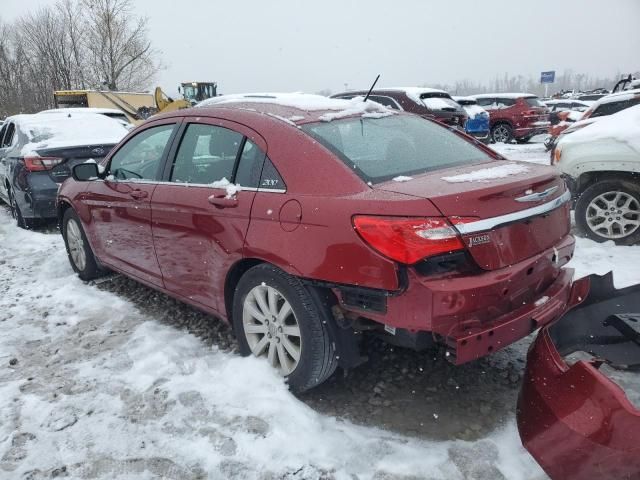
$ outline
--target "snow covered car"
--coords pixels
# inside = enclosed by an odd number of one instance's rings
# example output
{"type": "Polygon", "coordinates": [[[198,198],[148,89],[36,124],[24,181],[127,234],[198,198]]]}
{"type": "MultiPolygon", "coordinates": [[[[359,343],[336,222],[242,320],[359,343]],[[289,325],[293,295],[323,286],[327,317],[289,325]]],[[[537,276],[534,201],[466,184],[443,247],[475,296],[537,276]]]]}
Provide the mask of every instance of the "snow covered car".
{"type": "Polygon", "coordinates": [[[551,152],[551,158],[553,163],[556,146],[562,137],[572,134],[572,133],[605,117],[621,111],[632,106],[640,104],[640,89],[631,89],[604,96],[592,105],[588,110],[584,112],[580,118],[573,120],[576,121],[565,129],[560,130],[556,136],[552,136],[544,143],[551,152]]]}
{"type": "Polygon", "coordinates": [[[591,239],[602,242],[612,240],[620,244],[630,245],[640,241],[640,104],[603,118],[598,121],[582,128],[570,135],[563,135],[555,150],[554,163],[563,174],[575,200],[575,222],[580,231],[591,239]]]}
{"type": "Polygon", "coordinates": [[[453,98],[465,111],[468,117],[465,127],[466,133],[486,143],[488,143],[490,139],[490,123],[489,125],[490,115],[486,110],[479,106],[476,99],[469,97],[454,96],[453,98]]]}
{"type": "MultiPolygon", "coordinates": [[[[369,96],[371,100],[396,110],[402,110],[419,115],[425,118],[431,118],[460,129],[464,129],[467,116],[463,108],[457,103],[452,98],[447,92],[443,90],[424,87],[394,87],[374,89],[369,96]]],[[[363,90],[361,91],[352,91],[335,94],[330,98],[351,99],[359,96],[364,97],[369,91],[363,90]]]]}
{"type": "Polygon", "coordinates": [[[81,107],[71,107],[67,108],[60,108],[41,111],[40,114],[61,113],[90,113],[99,114],[115,120],[122,124],[125,128],[130,129],[134,128],[134,126],[129,120],[126,114],[122,110],[109,108],[81,107]]]}
{"type": "Polygon", "coordinates": [[[0,198],[10,206],[13,217],[21,228],[29,228],[39,219],[56,219],[55,199],[60,184],[71,175],[72,166],[90,159],[100,160],[125,136],[128,130],[117,121],[98,114],[87,113],[61,114],[50,113],[48,114],[18,115],[7,118],[5,123],[0,130],[0,198]]]}
{"type": "Polygon", "coordinates": [[[640,372],[640,287],[636,285],[618,290],[614,288],[612,275],[601,276],[593,275],[576,281],[568,305],[572,310],[556,322],[543,328],[529,349],[526,368],[517,408],[517,425],[523,444],[552,480],[572,480],[595,479],[627,480],[640,478],[640,406],[637,388],[640,372]]]}
{"type": "Polygon", "coordinates": [[[569,193],[554,167],[509,161],[465,135],[442,124],[358,98],[348,101],[303,94],[220,96],[195,108],[159,115],[136,128],[99,164],[78,164],[58,194],[58,216],[71,264],[83,280],[98,276],[101,268],[110,268],[232,323],[243,354],[266,357],[298,392],[320,384],[340,365],[347,368],[363,363],[358,344],[364,333],[382,336],[395,343],[420,349],[437,342],[445,346],[448,360],[458,365],[495,352],[562,315],[572,284],[572,271],[562,268],[573,256],[574,240],[569,231],[569,193]]]}

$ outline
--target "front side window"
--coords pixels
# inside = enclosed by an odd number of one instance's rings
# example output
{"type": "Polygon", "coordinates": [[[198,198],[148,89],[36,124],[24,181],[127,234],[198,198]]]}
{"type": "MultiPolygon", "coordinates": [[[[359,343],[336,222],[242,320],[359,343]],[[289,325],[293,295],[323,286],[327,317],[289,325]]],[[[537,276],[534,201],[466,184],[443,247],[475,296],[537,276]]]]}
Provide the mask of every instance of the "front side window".
{"type": "Polygon", "coordinates": [[[496,108],[497,106],[494,98],[478,98],[477,101],[478,105],[482,106],[483,108],[488,109],[496,108]]]}
{"type": "Polygon", "coordinates": [[[433,122],[409,115],[396,115],[377,119],[369,118],[353,118],[305,125],[301,128],[333,152],[366,182],[378,183],[399,176],[407,176],[458,165],[490,161],[492,158],[486,153],[446,128],[433,122]]]}
{"type": "Polygon", "coordinates": [[[516,101],[515,99],[511,98],[498,98],[496,101],[496,108],[500,109],[504,108],[508,108],[515,105],[516,101]]]}
{"type": "Polygon", "coordinates": [[[175,124],[170,124],[150,128],[143,131],[129,140],[118,150],[111,160],[109,168],[110,175],[119,180],[156,180],[158,176],[158,171],[175,124]]]}
{"type": "Polygon", "coordinates": [[[170,181],[182,183],[209,184],[224,178],[231,181],[239,149],[244,135],[223,127],[195,123],[189,124],[180,144],[171,172],[170,181]]]}

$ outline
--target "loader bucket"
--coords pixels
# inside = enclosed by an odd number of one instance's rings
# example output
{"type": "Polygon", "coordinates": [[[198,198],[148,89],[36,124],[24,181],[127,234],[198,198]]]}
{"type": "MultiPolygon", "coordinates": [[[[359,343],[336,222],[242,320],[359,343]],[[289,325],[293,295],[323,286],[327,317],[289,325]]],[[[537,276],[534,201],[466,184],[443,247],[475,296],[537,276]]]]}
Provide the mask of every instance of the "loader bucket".
{"type": "Polygon", "coordinates": [[[613,285],[613,277],[610,273],[603,276],[593,275],[575,282],[574,289],[587,295],[578,294],[575,299],[578,304],[555,322],[541,329],[528,354],[526,371],[518,402],[517,420],[520,436],[524,446],[552,479],[574,480],[587,478],[640,479],[640,405],[633,405],[622,388],[602,372],[604,365],[623,376],[636,392],[640,389],[640,284],[617,290],[613,285]]]}

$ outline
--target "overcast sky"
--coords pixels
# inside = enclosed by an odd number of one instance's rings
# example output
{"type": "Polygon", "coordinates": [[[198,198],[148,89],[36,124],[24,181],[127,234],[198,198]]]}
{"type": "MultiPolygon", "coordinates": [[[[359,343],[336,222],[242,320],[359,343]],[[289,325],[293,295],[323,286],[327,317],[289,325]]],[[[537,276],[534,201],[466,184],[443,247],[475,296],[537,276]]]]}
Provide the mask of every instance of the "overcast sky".
{"type": "MultiPolygon", "coordinates": [[[[451,83],[458,79],[486,82],[505,73],[538,76],[541,70],[570,70],[601,76],[640,70],[640,0],[450,0],[446,1],[408,0],[324,0],[320,1],[272,0],[134,0],[136,12],[149,17],[150,38],[166,66],[156,80],[167,92],[174,93],[179,82],[195,80],[216,80],[222,93],[253,91],[299,91],[316,92],[322,89],[343,90],[346,83],[351,88],[367,87],[378,73],[382,74],[379,86],[451,83]]],[[[1,0],[0,17],[6,22],[56,0],[1,0]]]]}

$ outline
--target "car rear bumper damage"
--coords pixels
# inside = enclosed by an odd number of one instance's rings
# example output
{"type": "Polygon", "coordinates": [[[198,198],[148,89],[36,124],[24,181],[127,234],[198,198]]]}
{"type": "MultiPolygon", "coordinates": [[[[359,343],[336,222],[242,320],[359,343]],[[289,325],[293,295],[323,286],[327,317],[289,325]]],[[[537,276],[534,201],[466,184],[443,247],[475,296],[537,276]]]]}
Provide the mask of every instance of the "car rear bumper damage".
{"type": "MultiPolygon", "coordinates": [[[[568,308],[580,304],[556,322],[543,328],[529,350],[526,371],[518,403],[518,427],[523,444],[552,479],[573,480],[592,478],[623,479],[640,479],[640,410],[630,402],[622,389],[601,371],[606,368],[625,371],[621,375],[640,376],[640,284],[617,291],[613,286],[612,274],[601,277],[594,275],[575,281],[568,308]],[[579,355],[588,359],[571,359],[579,355]]],[[[637,384],[638,378],[630,380],[637,384]]]]}
{"type": "Polygon", "coordinates": [[[443,275],[420,274],[417,268],[407,269],[403,290],[396,292],[388,292],[359,289],[335,289],[341,305],[351,315],[358,315],[384,325],[391,336],[398,334],[420,336],[426,331],[437,341],[446,345],[450,361],[458,365],[492,353],[530,334],[538,328],[558,318],[565,311],[572,284],[572,270],[561,268],[571,259],[574,246],[574,237],[568,236],[554,247],[523,261],[505,268],[489,271],[477,270],[471,274],[443,275]]]}

